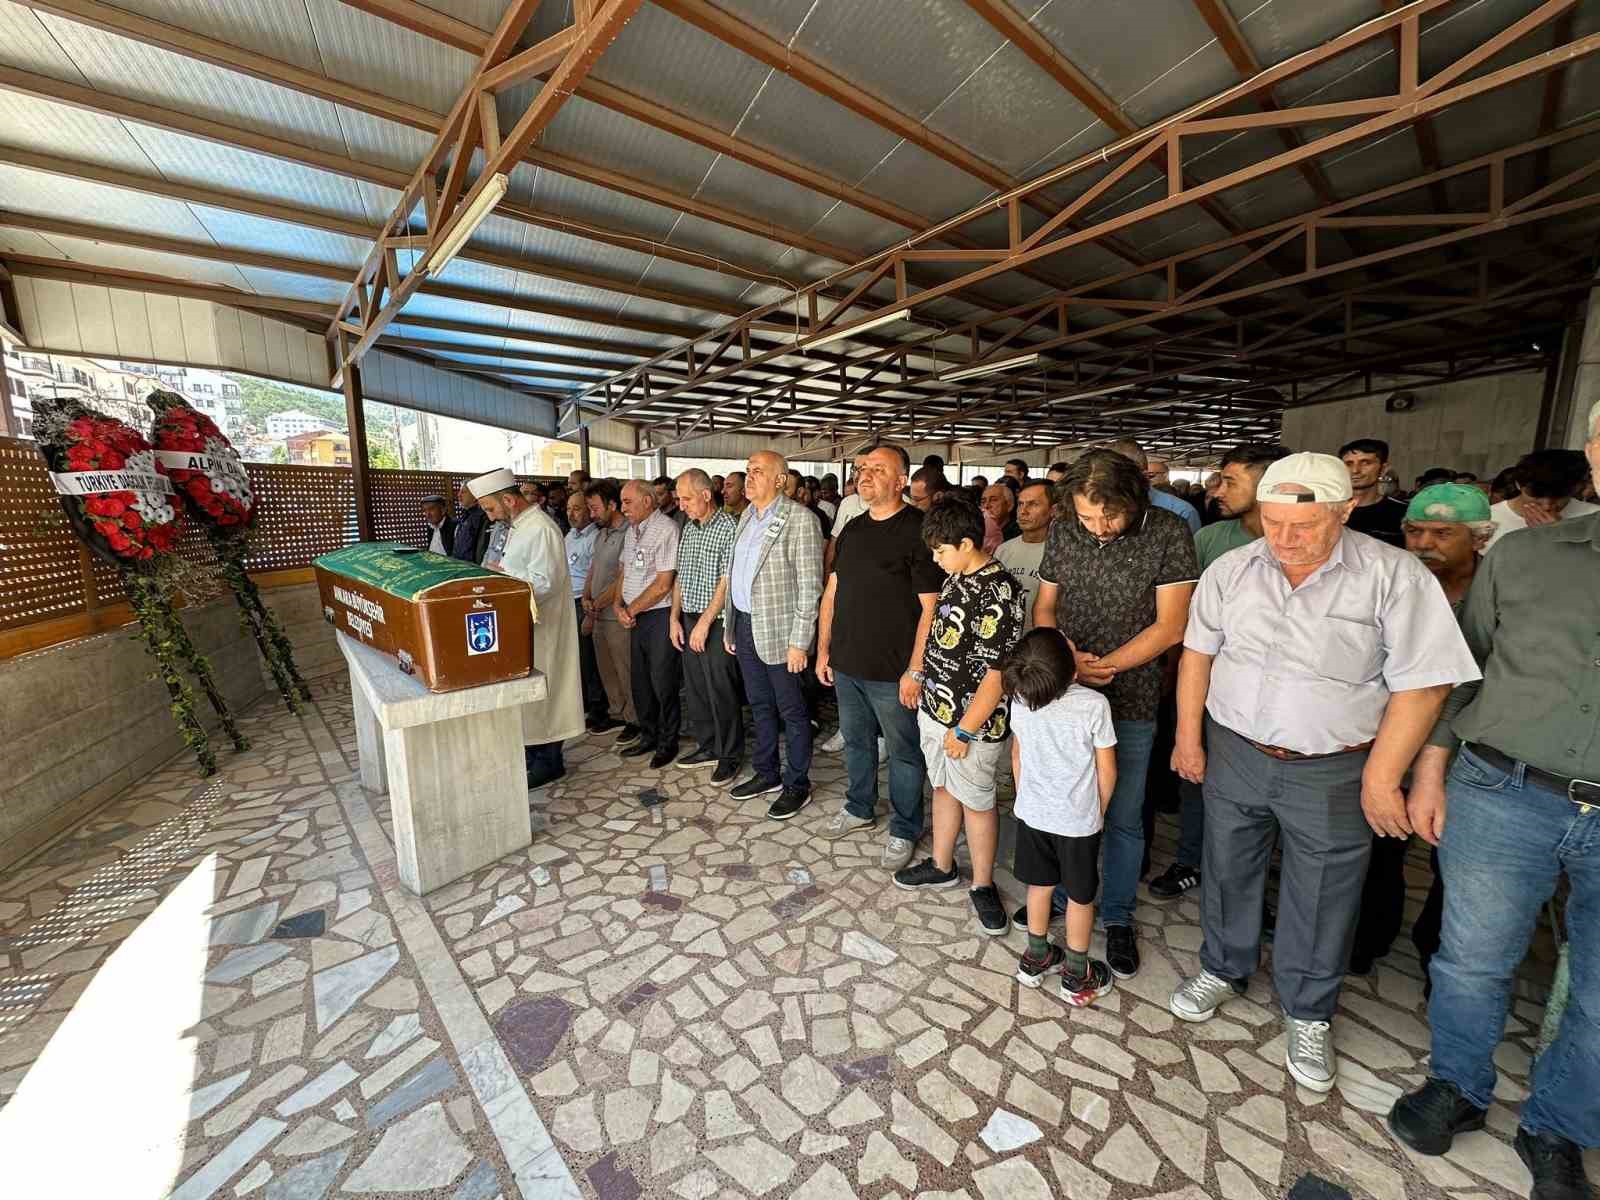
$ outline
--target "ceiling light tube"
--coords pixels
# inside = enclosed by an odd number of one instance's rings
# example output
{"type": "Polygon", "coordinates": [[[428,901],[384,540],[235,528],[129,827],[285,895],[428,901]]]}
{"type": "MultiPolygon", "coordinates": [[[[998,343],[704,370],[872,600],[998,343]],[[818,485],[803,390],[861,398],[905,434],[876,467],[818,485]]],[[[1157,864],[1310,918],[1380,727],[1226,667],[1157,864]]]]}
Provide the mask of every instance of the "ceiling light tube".
{"type": "Polygon", "coordinates": [[[805,341],[804,346],[808,349],[815,349],[843,339],[854,337],[872,329],[908,318],[910,313],[910,307],[904,307],[867,321],[849,327],[832,330],[813,340],[805,341]]]}
{"type": "Polygon", "coordinates": [[[491,177],[442,240],[429,263],[428,273],[435,278],[446,268],[472,235],[505,195],[509,185],[508,175],[501,173],[491,177]]]}
{"type": "Polygon", "coordinates": [[[942,382],[951,382],[976,377],[1007,369],[1034,364],[1039,360],[1039,353],[1030,353],[992,362],[975,364],[940,376],[942,382]]]}

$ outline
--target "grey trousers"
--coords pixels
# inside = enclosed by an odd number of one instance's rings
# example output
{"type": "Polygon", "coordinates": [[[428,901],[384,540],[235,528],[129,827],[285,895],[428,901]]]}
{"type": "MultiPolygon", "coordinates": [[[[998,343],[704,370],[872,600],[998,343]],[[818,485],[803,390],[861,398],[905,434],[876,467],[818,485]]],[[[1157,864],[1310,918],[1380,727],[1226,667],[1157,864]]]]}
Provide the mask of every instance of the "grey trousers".
{"type": "Polygon", "coordinates": [[[1263,901],[1275,835],[1281,838],[1282,862],[1278,912],[1273,950],[1273,979],[1284,1012],[1300,1020],[1331,1020],[1349,959],[1373,837],[1361,807],[1361,781],[1367,752],[1285,762],[1256,750],[1245,738],[1206,718],[1207,767],[1203,786],[1205,814],[1201,907],[1204,938],[1199,959],[1207,972],[1243,986],[1259,965],[1263,901]]]}
{"type": "Polygon", "coordinates": [[[629,724],[636,722],[631,686],[631,632],[613,618],[595,621],[593,634],[597,663],[609,704],[609,717],[629,724]]]}

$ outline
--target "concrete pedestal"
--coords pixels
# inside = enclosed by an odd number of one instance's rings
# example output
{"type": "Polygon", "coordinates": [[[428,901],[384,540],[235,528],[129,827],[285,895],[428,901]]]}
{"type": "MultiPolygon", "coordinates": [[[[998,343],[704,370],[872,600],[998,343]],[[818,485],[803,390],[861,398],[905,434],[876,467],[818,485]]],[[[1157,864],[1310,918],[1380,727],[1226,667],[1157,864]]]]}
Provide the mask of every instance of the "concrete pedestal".
{"type": "Polygon", "coordinates": [[[407,889],[424,895],[531,843],[531,831],[524,760],[521,706],[546,697],[546,679],[537,671],[524,679],[435,694],[397,669],[394,660],[340,633],[337,641],[349,668],[362,785],[369,791],[390,794],[398,872],[407,889]]]}

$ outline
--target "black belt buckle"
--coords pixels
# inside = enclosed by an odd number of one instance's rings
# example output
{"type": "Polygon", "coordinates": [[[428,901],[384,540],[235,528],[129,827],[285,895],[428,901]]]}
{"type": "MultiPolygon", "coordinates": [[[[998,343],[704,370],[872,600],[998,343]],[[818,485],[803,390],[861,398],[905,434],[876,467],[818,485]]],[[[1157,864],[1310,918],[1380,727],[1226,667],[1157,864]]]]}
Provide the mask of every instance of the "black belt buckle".
{"type": "Polygon", "coordinates": [[[1586,780],[1574,778],[1567,783],[1567,794],[1569,801],[1580,806],[1586,810],[1591,807],[1600,805],[1600,782],[1586,780]]]}

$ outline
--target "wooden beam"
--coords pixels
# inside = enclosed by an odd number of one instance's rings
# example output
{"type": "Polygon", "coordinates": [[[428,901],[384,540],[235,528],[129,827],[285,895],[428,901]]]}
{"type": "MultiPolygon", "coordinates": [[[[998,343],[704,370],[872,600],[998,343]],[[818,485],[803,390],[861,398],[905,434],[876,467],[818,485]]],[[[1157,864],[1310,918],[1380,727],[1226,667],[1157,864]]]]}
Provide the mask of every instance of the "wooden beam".
{"type": "Polygon", "coordinates": [[[498,66],[484,72],[480,80],[480,86],[489,93],[499,92],[547,73],[557,67],[578,39],[579,29],[577,25],[570,25],[560,31],[546,38],[532,47],[509,58],[498,66]]]}
{"type": "Polygon", "coordinates": [[[488,44],[490,35],[477,27],[413,0],[341,0],[347,5],[470,53],[480,55],[488,44]]]}
{"type": "Polygon", "coordinates": [[[374,540],[375,535],[369,481],[368,448],[360,368],[356,362],[345,361],[342,370],[343,391],[346,407],[347,428],[350,441],[352,479],[359,540],[365,542],[374,540]]]}

